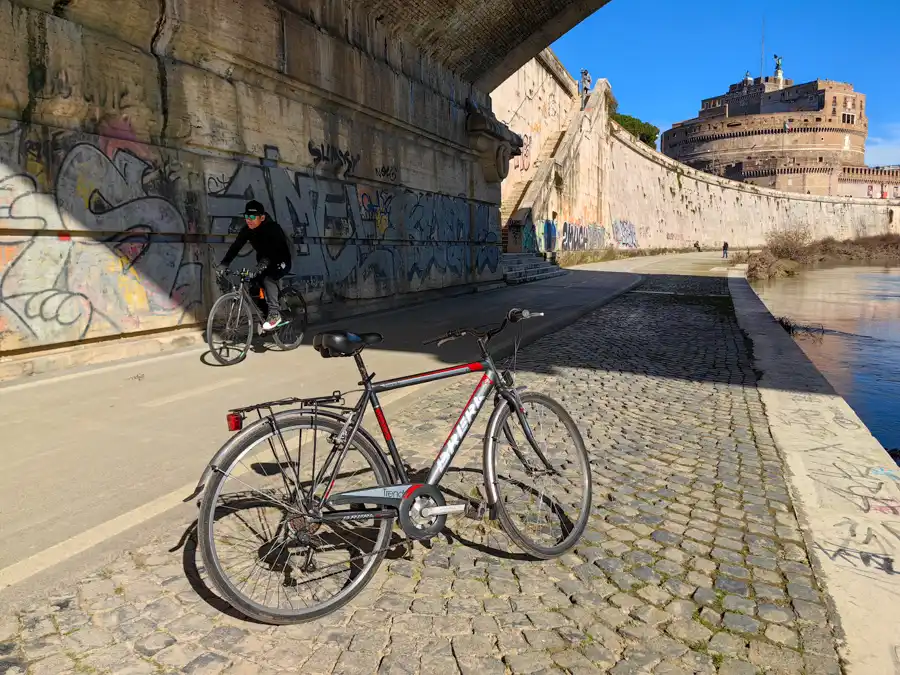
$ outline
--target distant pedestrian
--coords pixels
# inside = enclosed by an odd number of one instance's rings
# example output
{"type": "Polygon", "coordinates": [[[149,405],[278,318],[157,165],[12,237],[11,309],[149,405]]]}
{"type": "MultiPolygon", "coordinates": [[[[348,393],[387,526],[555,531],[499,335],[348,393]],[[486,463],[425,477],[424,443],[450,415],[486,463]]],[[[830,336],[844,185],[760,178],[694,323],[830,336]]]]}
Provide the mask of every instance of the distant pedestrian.
{"type": "Polygon", "coordinates": [[[723,259],[727,259],[728,257],[728,252],[729,246],[727,241],[723,243],[722,253],[723,251],[723,259]]]}

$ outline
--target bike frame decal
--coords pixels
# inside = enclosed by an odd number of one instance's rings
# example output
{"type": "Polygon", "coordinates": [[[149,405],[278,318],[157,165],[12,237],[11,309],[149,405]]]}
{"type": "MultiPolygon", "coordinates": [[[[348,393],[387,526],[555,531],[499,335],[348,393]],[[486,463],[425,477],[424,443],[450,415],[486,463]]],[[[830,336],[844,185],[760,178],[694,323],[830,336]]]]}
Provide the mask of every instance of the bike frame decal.
{"type": "Polygon", "coordinates": [[[494,373],[485,373],[482,377],[438,454],[433,465],[426,482],[431,485],[436,485],[440,481],[453,458],[461,445],[473,423],[491,392],[494,386],[493,379],[489,376],[494,373]]]}
{"type": "MultiPolygon", "coordinates": [[[[358,354],[356,359],[365,387],[363,393],[352,414],[348,417],[337,436],[336,443],[341,449],[335,451],[340,453],[327,490],[321,501],[320,506],[327,501],[333,505],[360,502],[376,503],[385,506],[398,507],[403,498],[422,484],[410,484],[400,456],[376,393],[437,380],[460,376],[473,372],[484,372],[482,377],[439,452],[432,466],[426,483],[430,485],[438,484],[455,456],[478,414],[493,390],[497,376],[489,359],[372,383],[358,354]],[[337,471],[349,446],[349,441],[361,421],[363,410],[371,404],[400,479],[400,484],[384,487],[374,487],[331,495],[337,471]]],[[[363,511],[348,511],[329,514],[329,518],[334,520],[363,518],[363,511]]]]}
{"type": "Polygon", "coordinates": [[[329,499],[329,503],[336,505],[340,504],[357,503],[377,504],[397,507],[403,499],[412,493],[423,484],[413,484],[411,485],[397,485],[382,487],[374,487],[337,493],[329,499]]]}

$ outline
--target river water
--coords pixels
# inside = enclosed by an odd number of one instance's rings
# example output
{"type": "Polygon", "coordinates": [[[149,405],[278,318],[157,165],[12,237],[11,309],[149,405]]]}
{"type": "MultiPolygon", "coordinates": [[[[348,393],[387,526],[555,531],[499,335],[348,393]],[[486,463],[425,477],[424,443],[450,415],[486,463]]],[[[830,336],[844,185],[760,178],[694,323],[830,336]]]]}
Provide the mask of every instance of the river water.
{"type": "Polygon", "coordinates": [[[800,335],[797,340],[802,349],[839,394],[844,398],[883,446],[888,449],[900,449],[900,267],[878,267],[855,265],[844,265],[837,267],[823,267],[804,271],[794,277],[752,284],[773,315],[790,317],[797,324],[825,328],[824,334],[819,338],[800,335]]]}

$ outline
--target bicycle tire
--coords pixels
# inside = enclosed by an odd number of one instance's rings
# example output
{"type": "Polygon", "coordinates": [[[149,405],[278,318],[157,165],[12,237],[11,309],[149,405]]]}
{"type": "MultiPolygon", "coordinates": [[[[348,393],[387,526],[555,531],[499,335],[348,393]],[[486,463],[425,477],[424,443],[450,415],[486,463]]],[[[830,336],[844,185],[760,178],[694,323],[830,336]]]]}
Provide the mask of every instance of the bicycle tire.
{"type": "MultiPolygon", "coordinates": [[[[395,518],[386,518],[380,521],[380,529],[376,544],[376,551],[366,564],[365,570],[346,588],[329,601],[305,610],[295,611],[274,610],[248,599],[238,591],[223,572],[216,553],[213,531],[218,494],[227,476],[244,454],[272,435],[271,426],[266,425],[247,429],[247,436],[243,441],[234,445],[221,459],[221,471],[216,472],[206,486],[202,495],[197,529],[199,546],[203,563],[214,588],[232,607],[248,617],[265,623],[281,625],[300,623],[320,618],[339,609],[361,592],[375,574],[386,554],[386,548],[391,536],[395,518]]],[[[275,415],[276,424],[282,432],[295,428],[328,430],[336,436],[343,426],[331,419],[301,411],[286,411],[275,415]]],[[[379,451],[361,433],[355,433],[350,446],[359,451],[372,467],[378,486],[388,486],[392,484],[388,470],[379,451]]]]}
{"type": "Polygon", "coordinates": [[[242,312],[247,320],[247,336],[240,353],[235,359],[226,359],[213,344],[214,328],[214,321],[218,312],[223,309],[226,303],[240,300],[240,292],[232,291],[219,297],[212,307],[207,322],[207,344],[213,357],[219,364],[224,366],[233,365],[245,359],[250,348],[254,334],[253,317],[248,303],[241,303],[242,312]]]}
{"type": "Polygon", "coordinates": [[[291,323],[275,331],[272,336],[275,343],[282,351],[289,351],[298,348],[302,343],[308,324],[307,306],[303,297],[296,289],[290,288],[281,293],[280,302],[283,314],[291,316],[291,323]],[[290,341],[283,339],[287,327],[294,328],[294,340],[290,341]]]}
{"type": "Polygon", "coordinates": [[[500,497],[496,505],[498,518],[505,533],[524,551],[540,559],[551,559],[561,556],[577,544],[585,530],[590,516],[592,495],[592,479],[590,471],[590,463],[583,438],[574,420],[561,404],[548,396],[535,392],[521,392],[519,397],[523,405],[529,402],[537,402],[551,409],[563,424],[574,442],[576,453],[583,472],[582,480],[584,491],[581,501],[581,513],[568,536],[561,543],[550,547],[542,546],[528,539],[514,523],[507,510],[499,484],[496,484],[497,470],[497,460],[496,445],[504,427],[512,417],[518,424],[518,420],[509,404],[503,399],[498,405],[495,435],[486,439],[487,443],[495,444],[493,448],[487,448],[485,458],[491,457],[497,493],[500,497]]]}

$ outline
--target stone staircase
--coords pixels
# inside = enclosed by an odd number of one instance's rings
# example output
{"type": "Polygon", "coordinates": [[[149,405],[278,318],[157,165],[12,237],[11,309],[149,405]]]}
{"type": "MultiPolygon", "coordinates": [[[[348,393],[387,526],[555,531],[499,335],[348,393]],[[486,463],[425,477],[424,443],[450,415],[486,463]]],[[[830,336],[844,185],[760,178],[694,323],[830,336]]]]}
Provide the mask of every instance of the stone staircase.
{"type": "Polygon", "coordinates": [[[504,278],[507,284],[519,284],[551,278],[567,274],[567,270],[562,270],[557,264],[547,261],[540,255],[532,253],[504,253],[501,260],[503,268],[504,278]]]}
{"type": "Polygon", "coordinates": [[[531,181],[523,181],[514,185],[507,196],[503,200],[500,207],[500,214],[502,226],[501,230],[501,243],[504,251],[508,249],[508,242],[509,232],[506,224],[514,212],[518,207],[524,193],[531,181]]]}

